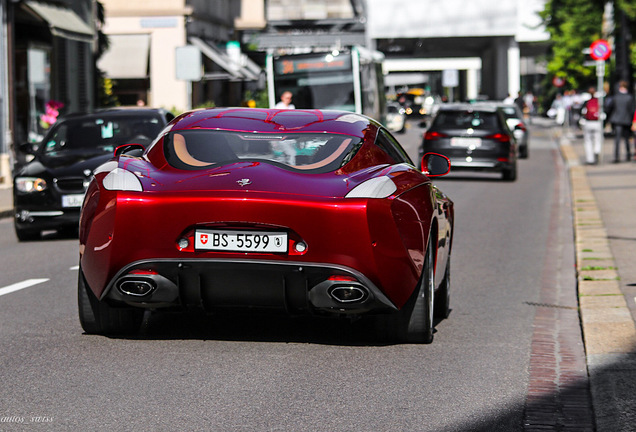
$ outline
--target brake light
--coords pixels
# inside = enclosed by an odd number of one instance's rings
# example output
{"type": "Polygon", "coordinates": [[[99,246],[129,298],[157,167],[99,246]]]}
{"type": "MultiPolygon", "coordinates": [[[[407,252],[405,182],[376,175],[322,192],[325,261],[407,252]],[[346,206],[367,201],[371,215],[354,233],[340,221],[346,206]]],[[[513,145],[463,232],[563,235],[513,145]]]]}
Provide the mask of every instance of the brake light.
{"type": "Polygon", "coordinates": [[[427,131],[424,135],[424,139],[429,141],[444,138],[449,136],[446,134],[434,131],[427,131]]]}
{"type": "Polygon", "coordinates": [[[486,139],[490,139],[498,141],[503,143],[507,143],[510,142],[510,136],[506,134],[498,133],[490,135],[489,135],[484,138],[486,139]]]}

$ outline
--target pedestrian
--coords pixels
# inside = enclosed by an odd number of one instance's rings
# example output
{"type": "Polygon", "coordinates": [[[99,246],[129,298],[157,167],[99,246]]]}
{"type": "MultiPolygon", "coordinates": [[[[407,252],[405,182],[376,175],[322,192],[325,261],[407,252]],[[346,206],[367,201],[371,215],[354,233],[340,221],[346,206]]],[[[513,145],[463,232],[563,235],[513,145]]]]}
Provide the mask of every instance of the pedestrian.
{"type": "Polygon", "coordinates": [[[583,128],[584,147],[585,151],[586,163],[590,165],[598,163],[602,145],[603,133],[602,122],[600,118],[599,100],[596,95],[596,89],[590,86],[589,93],[592,97],[586,101],[582,108],[581,113],[584,119],[583,128]]]}
{"type": "Polygon", "coordinates": [[[532,92],[531,91],[527,91],[524,95],[523,97],[525,106],[526,107],[523,114],[524,114],[524,118],[530,123],[533,115],[535,114],[535,108],[534,104],[535,102],[535,98],[532,92]]]}
{"type": "Polygon", "coordinates": [[[548,112],[548,116],[555,118],[556,123],[563,126],[565,122],[565,117],[566,111],[562,96],[559,92],[557,94],[551,105],[551,107],[548,112]]]}
{"type": "Polygon", "coordinates": [[[615,132],[614,143],[614,156],[613,163],[620,163],[620,144],[621,138],[625,141],[626,157],[627,162],[631,160],[631,146],[630,142],[631,132],[631,127],[636,109],[636,103],[633,96],[628,92],[628,83],[625,81],[620,81],[618,91],[611,99],[610,105],[608,109],[611,113],[609,120],[613,127],[615,132]]]}
{"type": "Polygon", "coordinates": [[[519,92],[517,96],[513,101],[514,104],[517,105],[517,106],[522,113],[524,112],[525,108],[525,102],[521,93],[519,92]]]}
{"type": "Polygon", "coordinates": [[[295,105],[291,103],[293,95],[290,91],[285,91],[281,94],[280,99],[280,101],[276,104],[274,108],[279,109],[295,109],[295,105]]]}

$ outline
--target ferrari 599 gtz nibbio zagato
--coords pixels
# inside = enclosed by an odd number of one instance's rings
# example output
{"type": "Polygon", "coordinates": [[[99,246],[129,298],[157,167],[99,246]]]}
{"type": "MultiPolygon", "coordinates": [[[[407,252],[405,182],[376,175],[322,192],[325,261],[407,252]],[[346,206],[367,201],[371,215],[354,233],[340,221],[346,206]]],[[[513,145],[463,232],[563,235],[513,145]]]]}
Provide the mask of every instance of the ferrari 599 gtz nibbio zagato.
{"type": "Polygon", "coordinates": [[[379,325],[373,327],[397,341],[432,342],[434,316],[446,317],[449,311],[450,267],[454,211],[452,202],[428,178],[448,173],[451,163],[441,155],[425,154],[420,173],[395,138],[377,121],[349,112],[308,110],[278,110],[227,108],[192,111],[173,119],[146,150],[129,146],[95,171],[82,208],[80,224],[80,268],[78,285],[79,317],[86,333],[108,334],[138,331],[145,309],[201,307],[208,311],[251,309],[277,311],[293,315],[373,316],[379,325]]]}

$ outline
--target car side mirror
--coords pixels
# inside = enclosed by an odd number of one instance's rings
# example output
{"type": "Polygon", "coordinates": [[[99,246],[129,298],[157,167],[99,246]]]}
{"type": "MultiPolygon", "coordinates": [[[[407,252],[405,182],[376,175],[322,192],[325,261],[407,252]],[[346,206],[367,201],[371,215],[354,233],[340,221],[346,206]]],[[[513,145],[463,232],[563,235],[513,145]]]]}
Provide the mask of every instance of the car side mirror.
{"type": "Polygon", "coordinates": [[[425,153],[422,158],[422,165],[423,173],[429,177],[433,177],[444,176],[450,172],[451,164],[449,159],[445,156],[435,153],[425,153]]]}
{"type": "Polygon", "coordinates": [[[137,157],[142,156],[145,149],[144,145],[138,144],[126,144],[117,146],[114,153],[115,157],[122,155],[137,157]]]}
{"type": "Polygon", "coordinates": [[[27,154],[32,155],[36,153],[40,145],[40,143],[35,143],[28,142],[20,144],[18,148],[20,152],[27,154]]]}

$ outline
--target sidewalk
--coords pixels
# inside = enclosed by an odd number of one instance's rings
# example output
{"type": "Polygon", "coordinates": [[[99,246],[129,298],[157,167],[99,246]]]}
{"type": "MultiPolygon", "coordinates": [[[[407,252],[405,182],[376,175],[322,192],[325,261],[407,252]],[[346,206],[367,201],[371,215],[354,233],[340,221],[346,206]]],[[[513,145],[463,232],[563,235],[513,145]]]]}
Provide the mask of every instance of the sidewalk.
{"type": "Polygon", "coordinates": [[[8,187],[0,186],[0,218],[12,217],[13,213],[13,206],[12,187],[8,187]]]}
{"type": "Polygon", "coordinates": [[[571,130],[563,133],[560,141],[562,154],[569,169],[572,193],[573,220],[576,245],[576,259],[580,312],[597,432],[631,431],[636,430],[636,305],[636,267],[634,263],[636,256],[636,162],[608,163],[613,160],[613,137],[606,137],[603,148],[601,164],[586,166],[581,131],[571,130]]]}

